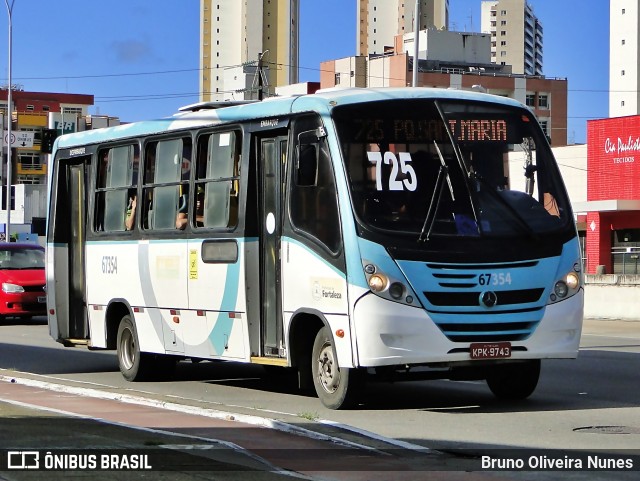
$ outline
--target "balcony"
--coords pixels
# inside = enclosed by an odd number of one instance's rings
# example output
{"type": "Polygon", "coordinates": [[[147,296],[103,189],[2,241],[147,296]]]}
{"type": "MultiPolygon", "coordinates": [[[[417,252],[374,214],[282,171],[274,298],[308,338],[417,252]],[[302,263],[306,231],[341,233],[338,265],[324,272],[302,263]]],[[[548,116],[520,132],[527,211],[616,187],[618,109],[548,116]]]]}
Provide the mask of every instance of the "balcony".
{"type": "Polygon", "coordinates": [[[20,162],[16,164],[16,175],[47,175],[47,164],[43,164],[21,163],[20,162]]]}

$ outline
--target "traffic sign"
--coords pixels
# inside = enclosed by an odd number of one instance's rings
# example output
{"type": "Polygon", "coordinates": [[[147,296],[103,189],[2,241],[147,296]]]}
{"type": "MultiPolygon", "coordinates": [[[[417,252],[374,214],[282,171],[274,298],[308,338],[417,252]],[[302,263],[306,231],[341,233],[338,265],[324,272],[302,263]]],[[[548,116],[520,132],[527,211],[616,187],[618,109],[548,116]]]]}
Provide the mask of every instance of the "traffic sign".
{"type": "MultiPolygon", "coordinates": [[[[11,131],[11,147],[16,148],[16,147],[23,148],[32,148],[34,139],[34,131],[11,131]]],[[[3,136],[3,146],[7,145],[7,133],[5,132],[3,136]]]]}

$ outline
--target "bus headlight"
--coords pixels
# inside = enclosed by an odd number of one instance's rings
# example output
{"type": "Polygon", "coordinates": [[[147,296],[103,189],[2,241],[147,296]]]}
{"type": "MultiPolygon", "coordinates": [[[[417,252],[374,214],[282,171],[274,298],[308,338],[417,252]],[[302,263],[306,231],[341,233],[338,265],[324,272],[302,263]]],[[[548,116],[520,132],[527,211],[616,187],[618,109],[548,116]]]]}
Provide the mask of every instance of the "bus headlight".
{"type": "Polygon", "coordinates": [[[579,287],[580,283],[580,279],[578,274],[574,272],[571,272],[566,276],[565,281],[569,289],[576,289],[579,287]]]}
{"type": "Polygon", "coordinates": [[[384,272],[377,266],[371,262],[363,261],[363,268],[366,278],[368,286],[371,292],[383,298],[415,307],[419,307],[419,301],[409,286],[404,282],[391,276],[384,272]]]}
{"type": "Polygon", "coordinates": [[[375,274],[370,276],[368,282],[371,290],[377,293],[381,292],[387,287],[388,283],[388,279],[385,275],[379,274],[375,274]]]}
{"type": "Polygon", "coordinates": [[[578,292],[582,284],[581,277],[581,271],[579,263],[576,263],[572,271],[568,272],[563,278],[556,281],[553,290],[549,298],[549,303],[554,303],[569,298],[578,292]]]}

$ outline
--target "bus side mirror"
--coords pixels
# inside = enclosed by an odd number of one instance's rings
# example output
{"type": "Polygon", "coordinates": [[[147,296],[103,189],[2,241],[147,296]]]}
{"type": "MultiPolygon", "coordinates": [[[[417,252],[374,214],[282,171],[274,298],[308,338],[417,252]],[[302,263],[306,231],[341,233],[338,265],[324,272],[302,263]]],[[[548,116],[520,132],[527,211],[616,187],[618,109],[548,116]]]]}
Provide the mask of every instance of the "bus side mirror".
{"type": "Polygon", "coordinates": [[[301,132],[298,136],[296,175],[296,185],[301,186],[313,186],[317,185],[318,164],[320,148],[319,147],[319,134],[318,129],[310,131],[301,132]]]}

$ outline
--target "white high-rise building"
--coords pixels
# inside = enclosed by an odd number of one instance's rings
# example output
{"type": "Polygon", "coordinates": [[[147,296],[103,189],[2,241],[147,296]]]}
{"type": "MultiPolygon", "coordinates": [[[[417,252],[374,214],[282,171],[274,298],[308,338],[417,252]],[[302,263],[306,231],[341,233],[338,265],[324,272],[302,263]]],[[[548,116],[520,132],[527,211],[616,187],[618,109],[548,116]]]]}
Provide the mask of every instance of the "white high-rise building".
{"type": "Polygon", "coordinates": [[[200,101],[256,98],[258,84],[265,85],[264,96],[274,92],[275,87],[298,82],[299,42],[299,0],[200,0],[201,16],[200,43],[200,101]],[[265,68],[265,75],[261,81],[256,73],[256,64],[260,57],[265,68]]]}
{"type": "MultiPolygon", "coordinates": [[[[383,54],[386,47],[394,47],[394,36],[413,32],[416,0],[358,0],[357,21],[358,28],[357,37],[357,49],[358,55],[365,56],[372,54],[383,54]]],[[[420,0],[420,30],[433,29],[444,30],[448,28],[448,16],[449,0],[420,0]]]]}
{"type": "Polygon", "coordinates": [[[481,6],[481,32],[492,34],[492,62],[497,64],[512,65],[512,73],[530,75],[543,75],[542,48],[543,29],[527,0],[483,0],[481,6]]]}
{"type": "Polygon", "coordinates": [[[609,86],[609,117],[616,117],[640,114],[640,72],[639,68],[640,58],[640,38],[638,31],[640,24],[639,0],[610,0],[610,47],[609,86]]]}

